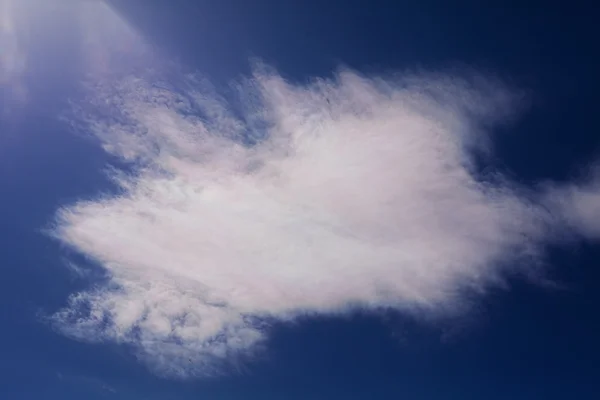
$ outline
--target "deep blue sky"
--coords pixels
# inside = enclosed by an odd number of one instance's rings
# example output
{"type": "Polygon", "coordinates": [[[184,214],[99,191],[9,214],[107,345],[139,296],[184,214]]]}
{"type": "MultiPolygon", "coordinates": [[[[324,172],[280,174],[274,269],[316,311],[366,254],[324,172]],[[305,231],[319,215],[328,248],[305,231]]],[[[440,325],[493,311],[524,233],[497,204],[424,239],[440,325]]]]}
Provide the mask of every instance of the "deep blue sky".
{"type": "MultiPolygon", "coordinates": [[[[306,319],[292,325],[276,325],[270,336],[268,354],[227,377],[180,382],[155,377],[124,348],[111,344],[85,345],[56,334],[38,320],[39,310],[51,312],[63,305],[67,296],[82,286],[64,266],[69,253],[41,233],[58,207],[109,187],[101,171],[108,159],[93,143],[71,134],[56,117],[69,98],[76,95],[75,73],[44,60],[59,56],[40,44],[29,47],[32,68],[25,77],[30,89],[29,101],[0,120],[0,205],[0,399],[367,399],[538,399],[595,398],[600,391],[600,319],[597,312],[600,304],[600,246],[590,242],[550,250],[550,276],[561,288],[543,288],[515,279],[504,289],[498,289],[484,297],[468,318],[428,327],[395,314],[306,319]]],[[[303,81],[312,76],[328,76],[342,63],[367,74],[419,68],[443,69],[468,66],[495,74],[533,93],[529,108],[517,122],[495,136],[495,163],[519,182],[530,183],[545,179],[565,180],[598,155],[600,143],[597,119],[598,90],[597,17],[589,7],[541,2],[459,2],[422,2],[338,0],[297,2],[268,0],[176,1],[116,0],[109,3],[146,38],[189,69],[199,71],[221,84],[249,71],[249,57],[260,57],[292,81],[303,81]]]]}

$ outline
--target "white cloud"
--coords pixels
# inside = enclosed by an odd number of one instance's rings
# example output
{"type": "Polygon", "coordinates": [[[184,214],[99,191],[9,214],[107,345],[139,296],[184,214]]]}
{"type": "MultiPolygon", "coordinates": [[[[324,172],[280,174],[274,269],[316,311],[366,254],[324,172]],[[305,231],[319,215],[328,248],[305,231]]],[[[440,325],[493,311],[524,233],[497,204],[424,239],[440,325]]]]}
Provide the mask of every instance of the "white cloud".
{"type": "Polygon", "coordinates": [[[539,260],[543,244],[564,235],[565,225],[584,235],[599,235],[598,183],[562,188],[555,185],[539,194],[516,187],[501,176],[479,180],[470,154],[488,143],[484,130],[496,122],[502,122],[519,103],[519,97],[502,85],[482,78],[423,75],[384,80],[342,71],[335,80],[319,80],[307,85],[290,84],[265,68],[237,87],[239,96],[234,106],[192,81],[183,92],[139,79],[125,80],[116,90],[97,89],[103,117],[87,119],[106,150],[139,166],[134,174],[113,173],[123,192],[65,206],[59,213],[55,233],[58,239],[100,263],[110,274],[110,284],[72,296],[68,307],[53,316],[66,333],[87,340],[113,340],[133,344],[157,372],[179,375],[203,373],[218,360],[251,350],[266,337],[257,322],[264,318],[290,318],[303,313],[337,313],[356,307],[389,307],[421,315],[443,315],[461,308],[464,293],[482,292],[509,273],[527,273],[539,260]],[[259,137],[258,144],[249,147],[241,142],[247,137],[259,137]]]}

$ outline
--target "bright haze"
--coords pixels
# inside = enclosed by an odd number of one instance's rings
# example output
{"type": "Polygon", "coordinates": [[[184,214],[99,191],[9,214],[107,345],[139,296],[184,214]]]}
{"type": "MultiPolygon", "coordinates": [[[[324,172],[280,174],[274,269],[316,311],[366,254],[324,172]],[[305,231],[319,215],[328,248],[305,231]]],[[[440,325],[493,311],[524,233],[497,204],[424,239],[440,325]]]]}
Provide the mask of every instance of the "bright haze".
{"type": "Polygon", "coordinates": [[[600,177],[597,130],[589,113],[592,87],[587,53],[561,47],[562,23],[580,27],[570,32],[572,42],[585,33],[586,17],[563,19],[550,5],[527,17],[506,16],[494,8],[405,6],[384,2],[338,5],[225,2],[220,5],[129,1],[0,1],[0,87],[2,91],[2,185],[7,188],[1,234],[10,249],[4,257],[3,301],[10,304],[6,325],[16,327],[3,341],[15,343],[2,365],[8,398],[36,398],[47,392],[58,398],[389,398],[554,398],[561,393],[593,394],[592,364],[600,359],[597,343],[597,260],[600,235],[600,177]],[[534,56],[530,52],[543,40],[557,45],[534,56]],[[500,33],[485,23],[501,17],[507,19],[500,33]],[[553,57],[568,58],[551,67],[545,62],[553,57]],[[541,380],[543,367],[553,382],[541,380]],[[25,385],[38,380],[38,389],[25,385]]]}

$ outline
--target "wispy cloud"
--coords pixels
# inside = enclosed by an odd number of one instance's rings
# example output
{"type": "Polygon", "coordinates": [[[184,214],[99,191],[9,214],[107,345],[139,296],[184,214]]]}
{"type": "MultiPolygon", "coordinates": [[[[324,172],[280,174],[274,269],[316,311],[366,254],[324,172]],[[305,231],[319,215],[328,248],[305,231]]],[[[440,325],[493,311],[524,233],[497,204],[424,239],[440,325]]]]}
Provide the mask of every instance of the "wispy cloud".
{"type": "Polygon", "coordinates": [[[9,96],[21,99],[25,96],[25,91],[21,79],[23,73],[26,65],[26,56],[21,43],[23,39],[22,34],[18,32],[16,25],[16,8],[13,0],[0,0],[0,89],[5,92],[2,95],[4,104],[9,96]]]}
{"type": "Polygon", "coordinates": [[[133,344],[152,368],[161,373],[185,376],[204,372],[215,362],[252,349],[266,337],[259,321],[267,318],[288,318],[307,313],[340,313],[356,307],[390,307],[417,315],[445,315],[464,308],[465,293],[482,293],[509,274],[527,274],[543,258],[543,245],[576,234],[597,238],[600,233],[599,182],[596,178],[580,185],[549,185],[537,191],[520,187],[498,174],[482,176],[475,168],[472,151],[492,152],[485,130],[511,116],[520,104],[520,97],[500,83],[480,76],[411,75],[386,79],[342,71],[332,80],[319,79],[309,84],[291,84],[263,66],[251,78],[236,86],[237,98],[228,102],[192,79],[175,89],[166,84],[138,79],[122,80],[115,90],[98,86],[94,111],[86,120],[107,151],[137,165],[135,172],[116,172],[112,175],[122,192],[66,206],[59,211],[54,234],[59,240],[100,263],[110,274],[110,284],[71,296],[69,306],[53,317],[66,334],[86,340],[112,340],[133,344]]]}
{"type": "Polygon", "coordinates": [[[577,179],[577,181],[564,184],[560,186],[549,184],[545,191],[546,196],[545,201],[548,206],[559,214],[563,219],[563,223],[566,227],[584,237],[596,239],[600,239],[600,165],[593,165],[588,169],[588,173],[582,178],[577,179]]]}
{"type": "Polygon", "coordinates": [[[81,39],[82,53],[85,59],[85,68],[88,74],[96,79],[109,79],[128,70],[132,71],[141,66],[148,67],[143,63],[149,63],[150,47],[141,37],[136,30],[119,15],[104,1],[79,3],[76,14],[78,18],[81,39]]]}
{"type": "Polygon", "coordinates": [[[104,1],[36,0],[0,0],[0,93],[5,114],[13,110],[15,105],[23,104],[27,98],[31,82],[36,81],[38,87],[66,77],[58,75],[46,75],[46,69],[53,71],[68,71],[71,79],[80,79],[80,74],[97,79],[108,79],[117,72],[132,71],[148,60],[145,56],[147,52],[146,44],[142,41],[137,32],[109,7],[104,1]],[[39,63],[47,63],[48,68],[40,68],[39,63]]]}

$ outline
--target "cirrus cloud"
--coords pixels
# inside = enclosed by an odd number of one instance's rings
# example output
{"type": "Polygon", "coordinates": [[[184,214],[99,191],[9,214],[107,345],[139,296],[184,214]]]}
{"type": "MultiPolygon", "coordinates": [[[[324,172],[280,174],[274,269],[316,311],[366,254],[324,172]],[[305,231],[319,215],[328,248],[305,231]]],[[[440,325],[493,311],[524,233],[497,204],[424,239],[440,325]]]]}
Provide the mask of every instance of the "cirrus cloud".
{"type": "Polygon", "coordinates": [[[15,96],[17,100],[22,100],[25,95],[25,89],[22,80],[22,76],[26,67],[26,55],[23,46],[24,32],[18,30],[17,12],[17,8],[11,0],[0,0],[0,90],[7,92],[2,94],[3,100],[3,108],[6,108],[9,98],[15,96]]]}
{"type": "Polygon", "coordinates": [[[267,318],[287,319],[307,313],[338,313],[357,307],[372,308],[389,307],[418,315],[444,315],[462,308],[465,293],[481,293],[510,273],[527,273],[543,258],[543,246],[574,233],[595,239],[600,232],[599,181],[561,186],[551,184],[537,191],[520,187],[498,174],[483,176],[476,169],[472,152],[491,153],[485,130],[511,116],[521,98],[498,82],[478,76],[412,75],[386,79],[361,76],[353,71],[342,71],[333,79],[320,79],[308,84],[292,84],[264,67],[236,87],[236,101],[227,101],[193,79],[183,89],[135,78],[122,80],[117,89],[96,86],[94,110],[85,120],[107,151],[135,165],[134,171],[112,171],[121,192],[65,206],[58,213],[54,237],[99,263],[109,274],[108,284],[72,296],[68,306],[53,316],[64,333],[86,340],[111,340],[134,345],[150,366],[160,373],[183,376],[205,372],[215,362],[255,348],[266,336],[259,322],[267,318]]]}

